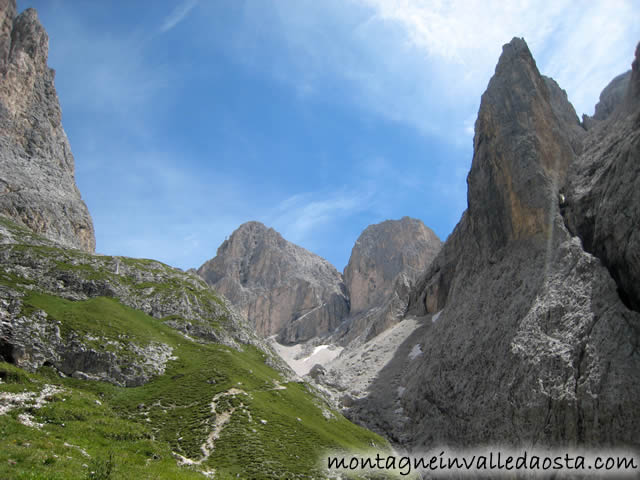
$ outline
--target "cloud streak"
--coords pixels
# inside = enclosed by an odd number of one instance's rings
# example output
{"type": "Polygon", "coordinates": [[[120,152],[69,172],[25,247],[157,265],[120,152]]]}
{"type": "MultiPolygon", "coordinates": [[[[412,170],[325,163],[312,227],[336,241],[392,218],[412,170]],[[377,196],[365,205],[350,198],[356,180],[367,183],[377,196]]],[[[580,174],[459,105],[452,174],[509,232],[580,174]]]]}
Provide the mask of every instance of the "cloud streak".
{"type": "Polygon", "coordinates": [[[165,18],[163,23],[160,28],[160,33],[165,33],[171,30],[181,22],[186,19],[190,12],[197,6],[198,0],[186,0],[180,5],[179,5],[165,18]]]}
{"type": "Polygon", "coordinates": [[[335,191],[322,195],[315,193],[296,194],[285,199],[272,211],[265,216],[265,222],[280,231],[284,237],[295,243],[313,243],[311,236],[316,234],[319,229],[328,225],[337,223],[341,220],[354,215],[370,208],[372,194],[364,191],[335,191]]]}

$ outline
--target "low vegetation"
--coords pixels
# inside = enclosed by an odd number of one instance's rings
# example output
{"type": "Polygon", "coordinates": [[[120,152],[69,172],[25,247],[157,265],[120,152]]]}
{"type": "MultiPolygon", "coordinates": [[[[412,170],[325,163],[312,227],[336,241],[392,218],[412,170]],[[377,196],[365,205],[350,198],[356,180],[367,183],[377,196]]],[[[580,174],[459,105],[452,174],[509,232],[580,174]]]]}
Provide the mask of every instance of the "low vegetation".
{"type": "MultiPolygon", "coordinates": [[[[8,363],[0,363],[0,478],[25,479],[179,479],[202,478],[324,478],[317,463],[319,453],[326,449],[343,450],[388,446],[382,438],[351,423],[327,406],[306,384],[288,381],[282,372],[267,365],[265,352],[253,345],[229,346],[191,338],[165,324],[167,320],[181,320],[179,315],[157,318],[125,305],[116,298],[98,296],[72,301],[41,288],[33,275],[20,276],[25,269],[16,264],[16,249],[21,249],[20,258],[33,270],[36,257],[45,256],[48,276],[71,270],[82,279],[104,278],[114,274],[103,267],[112,261],[113,257],[91,257],[83,253],[46,246],[1,245],[0,252],[13,261],[0,276],[0,286],[21,291],[21,316],[44,311],[48,320],[59,322],[62,337],[72,334],[90,340],[90,348],[109,350],[114,344],[128,342],[143,346],[156,341],[172,348],[165,372],[142,386],[126,388],[104,382],[90,381],[64,376],[52,367],[44,366],[35,372],[28,372],[8,363]]],[[[171,268],[154,261],[126,259],[126,268],[135,269],[140,261],[140,288],[155,288],[145,277],[145,270],[160,269],[173,278],[180,278],[171,268]]],[[[189,288],[189,281],[161,285],[163,291],[189,288]]],[[[223,329],[218,318],[211,318],[211,324],[223,329]]],[[[216,297],[208,290],[203,295],[216,297]]],[[[194,295],[200,289],[192,285],[194,295]]]]}

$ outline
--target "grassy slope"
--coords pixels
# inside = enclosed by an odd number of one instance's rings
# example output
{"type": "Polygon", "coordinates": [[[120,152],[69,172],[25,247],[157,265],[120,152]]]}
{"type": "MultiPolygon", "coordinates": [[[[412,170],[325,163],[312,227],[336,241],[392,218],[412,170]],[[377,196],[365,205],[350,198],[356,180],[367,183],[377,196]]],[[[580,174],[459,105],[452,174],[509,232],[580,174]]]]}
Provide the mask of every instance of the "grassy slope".
{"type": "MultiPolygon", "coordinates": [[[[40,391],[44,384],[53,384],[65,389],[42,408],[30,412],[36,421],[45,425],[40,429],[22,425],[16,417],[25,410],[16,409],[0,417],[0,478],[99,478],[113,457],[115,469],[110,478],[205,478],[198,470],[216,470],[216,478],[282,478],[322,478],[315,465],[322,449],[354,449],[388,445],[382,438],[351,423],[335,412],[326,419],[327,407],[302,384],[293,382],[284,384],[281,374],[264,363],[264,354],[252,346],[240,351],[221,345],[197,343],[186,338],[157,319],[123,305],[113,299],[100,297],[74,302],[32,290],[24,300],[24,311],[45,310],[51,319],[62,322],[62,336],[72,330],[102,338],[127,339],[143,345],[151,341],[163,342],[173,347],[176,360],[169,361],[165,374],[140,387],[122,388],[110,384],[59,377],[52,369],[44,368],[36,373],[28,373],[6,363],[0,363],[0,392],[40,391]],[[243,390],[243,394],[218,397],[218,413],[236,407],[214,444],[215,449],[209,458],[199,467],[178,466],[172,451],[197,461],[203,456],[200,447],[213,427],[216,415],[211,413],[211,403],[214,396],[232,388],[243,390]],[[76,446],[85,450],[91,457],[86,457],[76,446]]],[[[12,277],[0,274],[0,282],[16,287],[19,283],[12,277]]]]}

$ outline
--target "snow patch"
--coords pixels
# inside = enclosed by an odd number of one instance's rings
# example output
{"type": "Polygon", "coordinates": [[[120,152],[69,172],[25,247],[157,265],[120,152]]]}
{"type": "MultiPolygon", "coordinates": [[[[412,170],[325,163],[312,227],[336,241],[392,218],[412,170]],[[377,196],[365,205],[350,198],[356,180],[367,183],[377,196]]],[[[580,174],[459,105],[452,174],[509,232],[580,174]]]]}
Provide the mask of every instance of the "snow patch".
{"type": "Polygon", "coordinates": [[[328,344],[324,344],[313,347],[311,354],[303,357],[310,347],[299,344],[291,346],[280,345],[273,337],[268,339],[274,349],[296,373],[297,375],[302,376],[308,374],[312,367],[317,364],[324,366],[339,356],[344,348],[328,344]]]}
{"type": "Polygon", "coordinates": [[[432,316],[432,323],[436,323],[440,316],[443,310],[440,310],[432,316]]]}
{"type": "Polygon", "coordinates": [[[321,351],[330,347],[329,346],[328,344],[323,344],[325,345],[320,345],[315,347],[313,352],[310,356],[305,359],[305,361],[307,361],[311,358],[316,355],[321,351]]]}
{"type": "Polygon", "coordinates": [[[408,357],[409,357],[410,360],[414,360],[418,356],[422,355],[423,352],[422,352],[420,344],[416,344],[409,353],[408,357]]]}

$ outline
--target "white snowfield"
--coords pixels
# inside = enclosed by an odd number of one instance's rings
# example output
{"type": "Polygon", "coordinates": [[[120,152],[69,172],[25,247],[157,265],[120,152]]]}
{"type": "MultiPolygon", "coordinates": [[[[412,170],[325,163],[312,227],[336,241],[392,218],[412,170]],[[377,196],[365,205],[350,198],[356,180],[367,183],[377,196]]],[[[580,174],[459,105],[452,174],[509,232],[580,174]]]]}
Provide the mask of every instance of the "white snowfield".
{"type": "Polygon", "coordinates": [[[305,356],[305,353],[308,348],[306,345],[300,344],[289,346],[282,345],[277,342],[274,337],[269,338],[272,346],[276,351],[294,371],[297,375],[302,376],[308,374],[312,367],[317,364],[326,365],[335,358],[343,351],[343,347],[326,344],[316,346],[313,350],[311,354],[305,356]]]}

